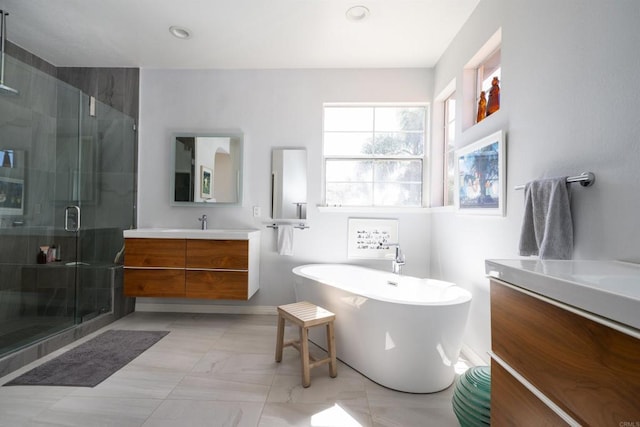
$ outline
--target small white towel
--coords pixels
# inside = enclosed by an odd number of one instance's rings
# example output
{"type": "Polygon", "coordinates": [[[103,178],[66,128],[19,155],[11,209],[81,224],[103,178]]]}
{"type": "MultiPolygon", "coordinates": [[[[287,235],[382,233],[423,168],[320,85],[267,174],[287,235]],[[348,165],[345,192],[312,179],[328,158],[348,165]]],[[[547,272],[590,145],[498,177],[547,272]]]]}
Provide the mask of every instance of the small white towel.
{"type": "Polygon", "coordinates": [[[524,256],[539,255],[541,259],[571,259],[573,250],[573,228],[570,207],[570,194],[569,185],[566,181],[567,177],[560,177],[533,181],[525,185],[525,208],[519,245],[519,253],[524,256]]]}
{"type": "Polygon", "coordinates": [[[277,245],[277,250],[280,255],[285,255],[289,256],[293,255],[293,241],[294,231],[293,226],[285,224],[278,224],[277,245]]]}

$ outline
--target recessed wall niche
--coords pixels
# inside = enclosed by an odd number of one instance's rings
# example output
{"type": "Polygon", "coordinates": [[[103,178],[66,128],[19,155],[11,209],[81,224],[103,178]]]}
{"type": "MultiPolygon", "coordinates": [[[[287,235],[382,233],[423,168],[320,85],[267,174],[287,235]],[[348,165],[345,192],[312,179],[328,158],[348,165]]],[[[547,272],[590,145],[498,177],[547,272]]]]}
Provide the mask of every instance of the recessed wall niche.
{"type": "Polygon", "coordinates": [[[462,127],[463,131],[478,123],[498,111],[500,106],[500,92],[502,84],[501,73],[501,52],[502,32],[500,27],[487,41],[469,61],[465,66],[463,71],[462,110],[462,127]],[[484,97],[480,96],[484,91],[484,97]],[[484,108],[484,112],[478,111],[484,108]]]}

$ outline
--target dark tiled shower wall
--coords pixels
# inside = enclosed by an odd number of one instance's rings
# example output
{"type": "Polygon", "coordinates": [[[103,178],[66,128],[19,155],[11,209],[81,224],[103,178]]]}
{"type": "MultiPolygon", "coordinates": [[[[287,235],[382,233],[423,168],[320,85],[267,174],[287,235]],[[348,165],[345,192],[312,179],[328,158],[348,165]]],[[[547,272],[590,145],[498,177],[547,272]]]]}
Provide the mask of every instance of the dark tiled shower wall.
{"type": "Polygon", "coordinates": [[[57,77],[57,68],[53,65],[43,59],[32,54],[7,40],[5,46],[6,54],[11,56],[26,64],[54,77],[57,77]]]}
{"type": "Polygon", "coordinates": [[[79,89],[83,92],[95,97],[99,101],[129,116],[134,118],[136,123],[138,119],[138,93],[139,69],[135,68],[90,68],[68,67],[57,67],[57,78],[79,89]]]}
{"type": "MultiPolygon", "coordinates": [[[[22,62],[58,79],[70,85],[95,98],[99,101],[132,118],[135,125],[137,127],[139,115],[139,68],[133,68],[58,67],[6,40],[6,53],[22,62]]],[[[109,159],[113,165],[117,164],[123,166],[127,164],[132,164],[134,176],[134,199],[137,198],[137,164],[138,148],[137,132],[135,132],[134,148],[131,159],[109,159]]],[[[120,178],[124,172],[125,176],[128,171],[119,171],[107,170],[108,177],[103,177],[102,181],[104,185],[120,178]]],[[[112,142],[108,147],[116,147],[112,142]]],[[[135,222],[136,215],[134,211],[133,217],[135,222]]],[[[58,116],[58,127],[61,122],[58,116]]]]}
{"type": "Polygon", "coordinates": [[[61,80],[119,111],[133,118],[138,123],[139,89],[139,68],[101,68],[79,67],[58,67],[27,51],[7,40],[6,47],[7,54],[37,69],[61,80]]]}

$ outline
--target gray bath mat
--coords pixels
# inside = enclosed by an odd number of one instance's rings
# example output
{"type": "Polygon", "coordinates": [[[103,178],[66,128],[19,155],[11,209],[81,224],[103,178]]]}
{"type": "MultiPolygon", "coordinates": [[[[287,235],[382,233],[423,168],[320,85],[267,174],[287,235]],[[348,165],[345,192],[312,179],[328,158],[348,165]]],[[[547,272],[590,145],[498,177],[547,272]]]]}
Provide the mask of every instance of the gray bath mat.
{"type": "Polygon", "coordinates": [[[169,331],[145,331],[109,330],[92,339],[37,367],[14,379],[4,385],[44,385],[94,387],[131,361],[169,333],[169,331]]]}

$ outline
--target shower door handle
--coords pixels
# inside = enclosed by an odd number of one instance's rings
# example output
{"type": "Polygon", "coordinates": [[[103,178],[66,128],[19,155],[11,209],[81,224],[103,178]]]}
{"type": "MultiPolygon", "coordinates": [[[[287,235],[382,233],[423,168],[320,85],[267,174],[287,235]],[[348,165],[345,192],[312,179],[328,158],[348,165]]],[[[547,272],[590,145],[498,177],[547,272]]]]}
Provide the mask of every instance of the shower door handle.
{"type": "Polygon", "coordinates": [[[80,219],[81,218],[80,211],[80,207],[75,205],[65,207],[65,214],[64,227],[65,231],[74,232],[79,231],[81,222],[80,219]]]}

